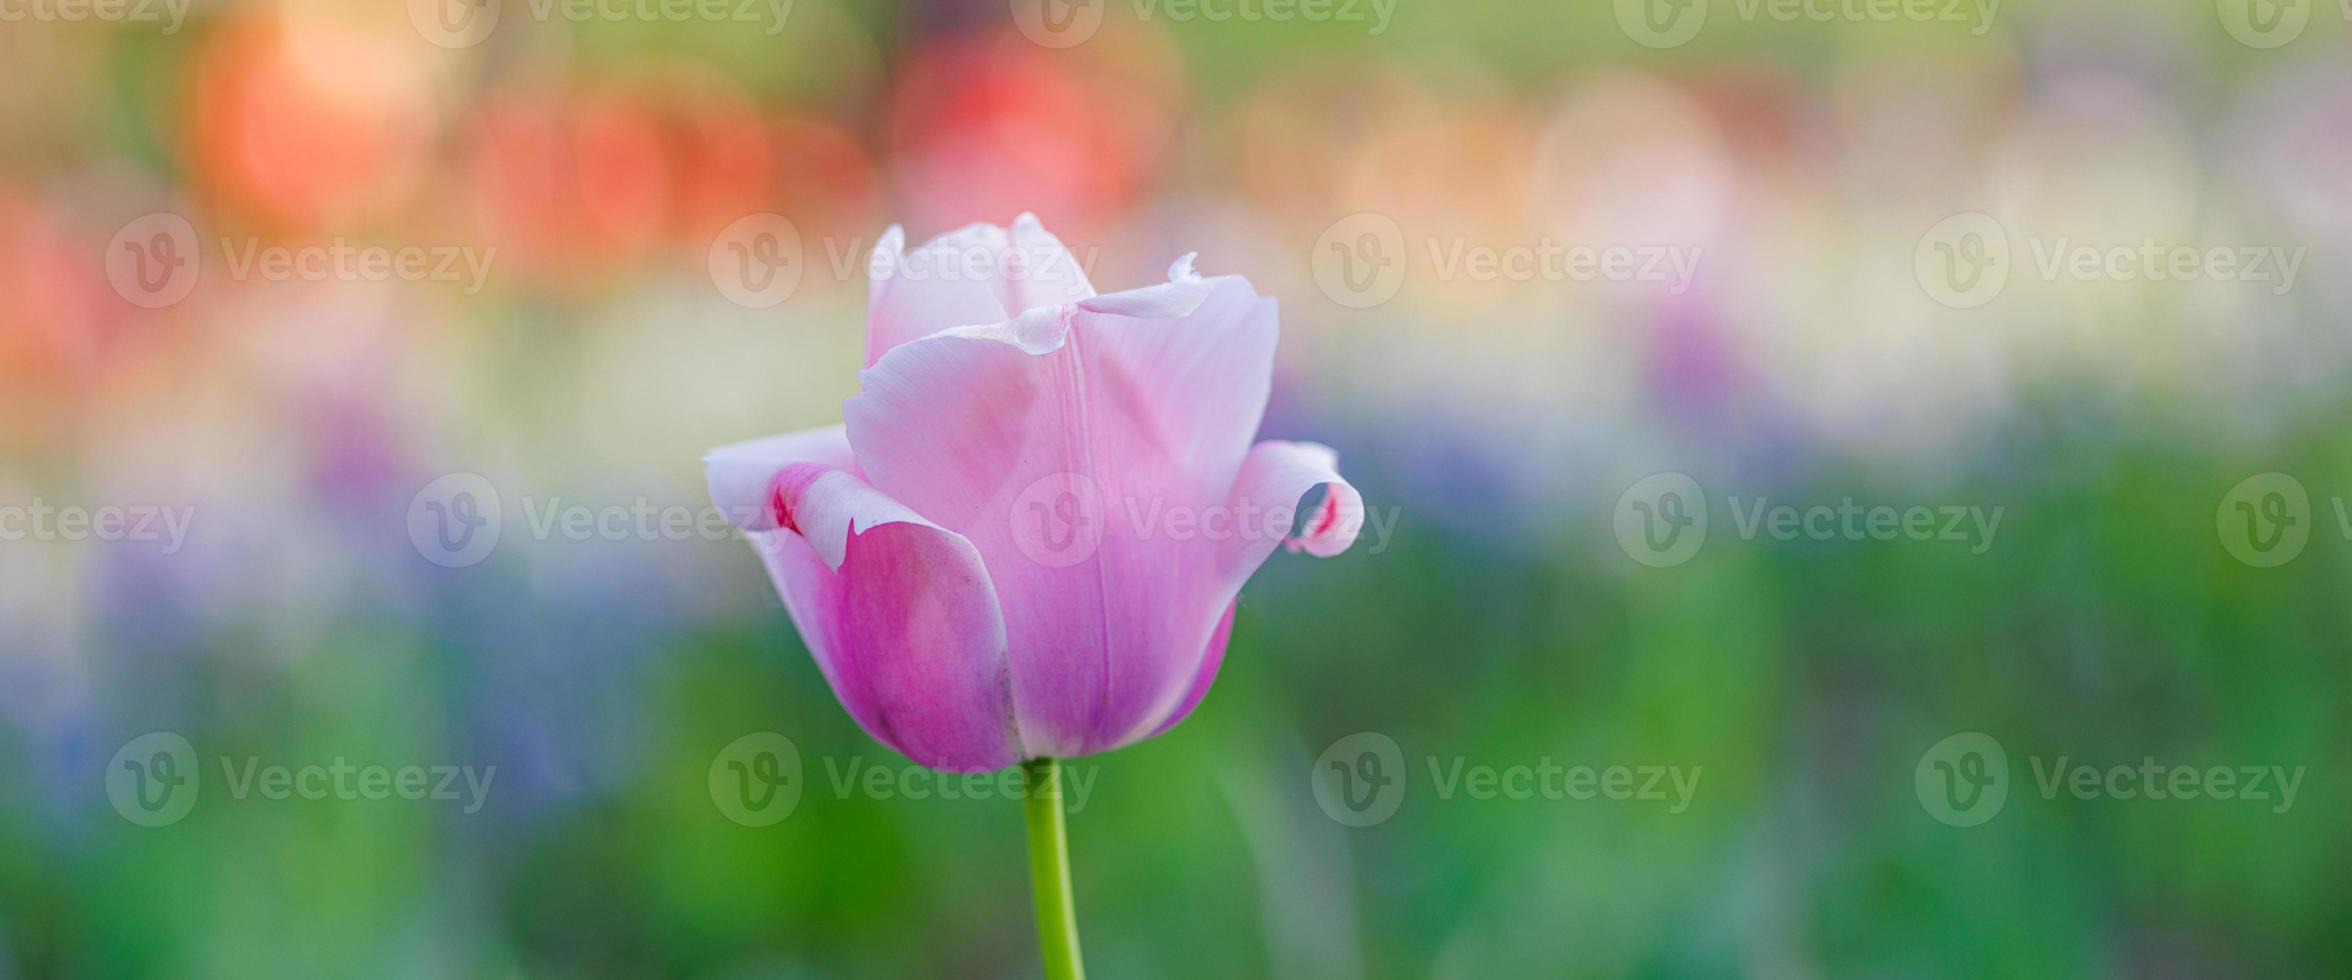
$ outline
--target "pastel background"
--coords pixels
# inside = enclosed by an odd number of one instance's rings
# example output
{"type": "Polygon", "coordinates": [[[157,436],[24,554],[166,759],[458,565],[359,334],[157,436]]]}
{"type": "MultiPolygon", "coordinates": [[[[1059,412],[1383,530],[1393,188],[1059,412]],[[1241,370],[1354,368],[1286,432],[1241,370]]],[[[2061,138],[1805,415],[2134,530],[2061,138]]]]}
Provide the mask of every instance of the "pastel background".
{"type": "Polygon", "coordinates": [[[1077,766],[1095,782],[1071,829],[1085,950],[1099,976],[2316,976],[2352,973],[2352,727],[2352,431],[2352,198],[2352,30],[2334,3],[2014,2],[1922,22],[1873,20],[1874,5],[1611,4],[865,3],[210,3],[84,8],[20,0],[0,22],[0,676],[0,977],[1022,977],[1037,973],[1017,801],[953,798],[859,731],[828,693],[747,547],[723,534],[666,531],[706,506],[698,456],[711,445],[836,421],[862,356],[866,250],[892,221],[916,238],[1034,210],[1111,290],[1155,282],[1183,251],[1280,299],[1284,330],[1266,436],[1323,440],[1392,530],[1331,561],[1279,554],[1244,590],[1226,667],[1197,714],[1166,736],[1077,766]],[[224,768],[224,764],[496,767],[481,800],[235,797],[224,768]],[[2299,770],[2293,801],[2044,792],[2047,766],[2299,770]],[[2001,511],[1977,539],[1740,533],[1750,507],[1841,505],[2001,511]],[[1696,772],[1689,799],[1478,798],[1446,773],[1557,764],[1696,772]],[[149,828],[109,795],[119,749],[150,731],[184,737],[199,762],[193,808],[149,828]],[[796,804],[765,827],[730,814],[711,771],[733,742],[761,731],[788,738],[802,765],[796,804]],[[1403,758],[1394,810],[1358,828],[1316,790],[1336,742],[1369,731],[1403,758]],[[459,564],[415,532],[420,490],[471,473],[495,493],[496,546],[459,564]],[[1935,792],[1939,742],[1975,731],[2006,750],[2006,803],[1973,827],[1935,792]],[[762,212],[789,220],[795,285],[772,306],[739,303],[727,229],[762,212]],[[1682,473],[1709,519],[1695,553],[1648,552],[1629,487],[1682,473]],[[1570,275],[1527,259],[1548,245],[1689,259],[1686,279],[1570,275]],[[188,515],[184,536],[71,534],[35,508],[188,515]],[[2050,263],[2082,247],[2192,253],[2192,279],[2050,263]],[[333,256],[406,251],[424,271],[370,273],[333,256]],[[1988,246],[1978,214],[2006,241],[2004,282],[1973,278],[1988,246]],[[2293,281],[2234,264],[2249,253],[2297,256],[2293,281]]]}

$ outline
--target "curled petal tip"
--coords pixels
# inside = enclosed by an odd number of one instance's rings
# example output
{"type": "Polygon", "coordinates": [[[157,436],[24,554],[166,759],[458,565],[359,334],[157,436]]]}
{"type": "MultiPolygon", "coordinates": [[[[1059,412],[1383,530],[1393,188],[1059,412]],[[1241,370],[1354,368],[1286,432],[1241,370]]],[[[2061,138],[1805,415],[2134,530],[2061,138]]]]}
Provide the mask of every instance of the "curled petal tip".
{"type": "Polygon", "coordinates": [[[1196,251],[1186,253],[1176,259],[1171,265],[1168,271],[1168,277],[1171,282],[1197,281],[1201,278],[1194,268],[1194,262],[1198,255],[1196,251]]]}

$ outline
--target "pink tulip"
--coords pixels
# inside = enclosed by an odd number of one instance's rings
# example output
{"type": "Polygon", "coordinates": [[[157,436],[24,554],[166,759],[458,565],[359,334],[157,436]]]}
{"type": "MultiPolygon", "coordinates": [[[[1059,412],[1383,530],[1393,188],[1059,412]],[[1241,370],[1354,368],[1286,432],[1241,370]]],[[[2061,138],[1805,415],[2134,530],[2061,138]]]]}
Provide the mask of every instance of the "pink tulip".
{"type": "Polygon", "coordinates": [[[1268,399],[1278,329],[1276,304],[1238,276],[1201,278],[1182,257],[1165,284],[1098,297],[1070,252],[1028,214],[1008,229],[975,224],[904,253],[902,230],[891,227],[873,254],[866,366],[840,425],[722,447],[706,457],[712,497],[752,538],[792,618],[837,697],[866,731],[918,763],[946,771],[991,771],[1023,760],[1102,753],[1163,732],[1187,716],[1210,686],[1224,655],[1239,587],[1281,542],[1323,557],[1347,550],[1363,523],[1362,499],[1337,473],[1334,451],[1311,443],[1253,440],[1268,399]],[[1329,491],[1294,538],[1295,508],[1318,485],[1329,491]]]}

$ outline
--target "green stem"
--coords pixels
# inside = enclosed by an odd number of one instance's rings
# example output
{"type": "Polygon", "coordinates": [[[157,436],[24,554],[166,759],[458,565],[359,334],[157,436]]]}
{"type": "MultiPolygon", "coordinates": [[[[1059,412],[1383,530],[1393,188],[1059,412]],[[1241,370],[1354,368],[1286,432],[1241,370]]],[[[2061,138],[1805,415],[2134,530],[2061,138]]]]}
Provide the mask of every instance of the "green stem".
{"type": "Polygon", "coordinates": [[[1023,762],[1026,787],[1026,820],[1035,912],[1045,974],[1048,980],[1083,980],[1084,971],[1081,959],[1067,848],[1067,836],[1059,764],[1050,757],[1023,762]]]}

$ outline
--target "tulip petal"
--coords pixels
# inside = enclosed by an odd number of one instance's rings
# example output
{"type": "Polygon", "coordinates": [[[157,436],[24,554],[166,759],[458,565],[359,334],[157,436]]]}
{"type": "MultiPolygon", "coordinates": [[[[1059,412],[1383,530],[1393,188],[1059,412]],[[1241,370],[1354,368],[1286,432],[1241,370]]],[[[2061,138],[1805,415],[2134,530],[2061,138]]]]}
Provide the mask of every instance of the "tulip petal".
{"type": "Polygon", "coordinates": [[[1023,756],[1013,722],[1003,624],[993,586],[972,543],[927,521],[840,466],[847,445],[837,428],[727,447],[711,454],[713,497],[723,508],[738,500],[759,466],[767,464],[768,529],[747,531],[797,627],[836,696],[859,724],[878,739],[920,764],[948,771],[989,771],[1014,763],[1023,756]]]}
{"type": "MultiPolygon", "coordinates": [[[[1254,522],[1222,542],[1219,558],[1228,604],[1279,544],[1328,558],[1347,550],[1358,536],[1365,517],[1360,494],[1338,474],[1336,452],[1319,444],[1270,440],[1254,445],[1243,465],[1229,504],[1230,511],[1254,522]],[[1317,486],[1327,486],[1327,494],[1307,518],[1303,535],[1291,537],[1298,501],[1317,486]]],[[[1201,656],[1190,690],[1154,725],[1154,735],[1185,719],[1206,693],[1220,667],[1234,612],[1230,606],[1215,638],[1201,656]]]]}
{"type": "Polygon", "coordinates": [[[902,252],[903,231],[894,226],[877,245],[869,265],[870,276],[866,363],[870,366],[897,345],[955,326],[998,322],[1019,311],[1007,309],[991,268],[1008,241],[1005,230],[992,225],[974,224],[931,240],[911,252],[902,252]]]}
{"type": "Polygon", "coordinates": [[[1198,667],[1194,670],[1192,683],[1175,705],[1152,729],[1151,735],[1156,736],[1184,720],[1206,695],[1220,669],[1229,641],[1237,606],[1229,603],[1225,613],[1202,654],[1198,667]]]}
{"type": "Polygon", "coordinates": [[[711,499],[733,525],[745,531],[770,531],[778,528],[771,502],[774,478],[787,464],[811,461],[860,476],[844,426],[836,425],[730,444],[707,452],[703,458],[711,499]]]}
{"type": "Polygon", "coordinates": [[[1074,303],[1094,297],[1096,293],[1086,273],[1083,262],[1041,224],[1034,214],[1025,212],[1016,218],[1010,233],[1012,248],[1006,252],[1001,266],[1008,313],[1016,314],[1033,308],[1074,303]]]}
{"type": "Polygon", "coordinates": [[[1192,314],[1214,290],[1214,286],[1194,273],[1191,263],[1196,253],[1188,253],[1173,264],[1169,270],[1170,282],[1161,285],[1090,298],[1080,302],[1080,306],[1090,311],[1128,317],[1151,318],[1181,317],[1192,314]]]}
{"type": "Polygon", "coordinates": [[[1236,583],[1253,573],[1279,543],[1294,551],[1304,550],[1318,557],[1332,557],[1349,549],[1359,535],[1366,516],[1361,496],[1338,472],[1336,451],[1317,443],[1267,440],[1252,447],[1235,484],[1233,504],[1236,512],[1266,514],[1263,532],[1239,535],[1228,540],[1224,559],[1228,574],[1236,576],[1236,583]],[[1291,536],[1288,522],[1299,500],[1318,485],[1329,490],[1307,519],[1302,534],[1291,536]]]}
{"type": "Polygon", "coordinates": [[[1145,317],[1111,311],[1161,309],[1159,301],[1130,303],[1118,297],[1038,310],[992,326],[953,330],[898,346],[860,376],[862,392],[844,406],[850,440],[875,487],[966,538],[979,550],[1002,602],[1019,730],[1029,752],[1072,756],[1106,750],[1145,736],[1195,687],[1197,670],[1236,589],[1214,528],[1194,523],[1226,504],[1266,403],[1277,331],[1275,306],[1236,277],[1202,281],[1202,294],[1182,316],[1145,317]]]}
{"type": "Polygon", "coordinates": [[[977,223],[928,241],[912,252],[903,252],[904,231],[894,224],[879,241],[870,259],[869,311],[866,362],[870,367],[887,351],[903,343],[955,327],[998,323],[1032,308],[1077,302],[1096,296],[1081,261],[1031,214],[1023,213],[1009,229],[977,223]]]}

